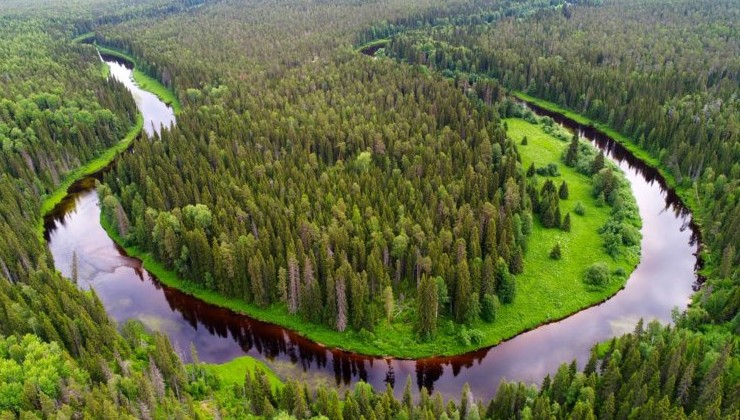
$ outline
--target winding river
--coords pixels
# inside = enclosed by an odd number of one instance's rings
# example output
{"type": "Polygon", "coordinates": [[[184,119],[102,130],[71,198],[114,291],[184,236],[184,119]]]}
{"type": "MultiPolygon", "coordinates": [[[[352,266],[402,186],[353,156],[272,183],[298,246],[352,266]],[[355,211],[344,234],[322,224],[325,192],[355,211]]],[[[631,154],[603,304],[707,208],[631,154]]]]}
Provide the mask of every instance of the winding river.
{"type": "MultiPolygon", "coordinates": [[[[673,307],[685,308],[698,281],[695,272],[698,237],[689,213],[655,170],[644,165],[612,140],[589,129],[555,116],[558,122],[578,131],[607,153],[627,175],[638,203],[643,222],[642,259],[623,290],[606,302],[518,336],[497,346],[454,357],[437,357],[413,361],[365,356],[324,347],[283,328],[262,322],[205,303],[160,283],[144,269],[138,260],[127,256],[107,235],[99,223],[100,210],[93,178],[83,179],[70,187],[68,197],[46,219],[46,237],[57,268],[66,276],[71,277],[74,254],[77,258],[79,287],[94,289],[112,318],[120,322],[136,318],[152,329],[166,333],[185,360],[189,358],[188,346],[193,342],[202,361],[213,363],[225,362],[242,355],[249,355],[266,362],[280,377],[302,379],[313,385],[320,383],[343,388],[361,379],[382,390],[390,382],[399,396],[409,375],[415,385],[441,391],[447,397],[457,397],[464,383],[470,383],[475,398],[487,398],[493,395],[502,378],[538,384],[546,374],[555,372],[560,364],[576,359],[583,367],[594,343],[632,330],[638,319],[670,321],[673,307]]],[[[104,56],[111,70],[111,76],[121,80],[131,91],[145,119],[145,130],[151,135],[175,122],[174,112],[154,95],[140,89],[133,81],[131,67],[104,56]]]]}

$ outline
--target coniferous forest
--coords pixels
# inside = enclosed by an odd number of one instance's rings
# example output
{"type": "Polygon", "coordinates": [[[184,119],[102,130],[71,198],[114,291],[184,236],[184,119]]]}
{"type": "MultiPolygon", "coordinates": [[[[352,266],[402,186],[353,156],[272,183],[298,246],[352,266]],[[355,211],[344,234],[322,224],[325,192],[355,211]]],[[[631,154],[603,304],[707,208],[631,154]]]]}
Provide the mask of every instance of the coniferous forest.
{"type": "Polygon", "coordinates": [[[740,7],[735,0],[374,0],[159,0],[153,1],[9,0],[0,9],[0,418],[466,418],[519,419],[740,418],[740,35],[740,7]],[[691,214],[698,242],[697,279],[689,304],[674,308],[671,323],[633,319],[626,334],[593,344],[586,365],[563,359],[561,367],[531,383],[503,381],[492,391],[466,385],[452,398],[403,378],[384,390],[359,381],[348,391],[277,375],[266,365],[249,357],[221,365],[201,363],[195,343],[173,343],[166,334],[135,319],[116,323],[94,288],[81,287],[75,250],[71,275],[62,275],[50,250],[44,217],[54,211],[74,211],[63,199],[77,180],[95,172],[100,222],[116,242],[170,287],[298,332],[319,343],[363,354],[407,358],[456,355],[489,346],[605,301],[625,288],[641,257],[644,229],[634,192],[624,172],[607,155],[546,117],[537,117],[523,102],[564,116],[606,134],[659,173],[691,214]],[[98,52],[115,55],[137,69],[139,85],[176,105],[176,125],[147,136],[137,99],[110,72],[98,52]]]}

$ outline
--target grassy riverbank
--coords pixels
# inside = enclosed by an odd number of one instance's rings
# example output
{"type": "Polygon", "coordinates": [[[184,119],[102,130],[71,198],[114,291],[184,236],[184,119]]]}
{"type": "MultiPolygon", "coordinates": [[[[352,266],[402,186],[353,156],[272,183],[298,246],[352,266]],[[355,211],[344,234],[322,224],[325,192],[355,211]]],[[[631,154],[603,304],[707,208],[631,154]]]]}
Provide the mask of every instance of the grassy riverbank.
{"type": "Polygon", "coordinates": [[[253,372],[258,368],[265,372],[269,382],[273,388],[281,387],[283,383],[281,379],[264,363],[249,356],[244,356],[233,359],[229,362],[221,364],[203,364],[202,367],[219,378],[223,386],[229,387],[233,385],[244,386],[245,375],[247,371],[253,372]]]}
{"type": "Polygon", "coordinates": [[[560,164],[560,156],[568,144],[546,133],[543,128],[520,119],[507,120],[509,137],[518,140],[527,135],[530,144],[519,148],[525,168],[532,162],[539,166],[545,166],[549,163],[559,163],[561,174],[555,182],[567,181],[571,197],[560,204],[564,214],[571,211],[572,232],[544,228],[536,221],[531,235],[523,273],[517,277],[517,296],[513,304],[501,306],[496,322],[490,324],[480,321],[469,327],[480,332],[481,341],[465,343],[463,329],[446,321],[440,322],[438,337],[432,342],[419,342],[413,331],[414,305],[409,303],[393,323],[380,322],[373,333],[339,332],[325,326],[308,323],[297,316],[289,315],[283,304],[264,308],[250,305],[239,299],[227,298],[215,292],[184,281],[149,254],[129,245],[103,220],[103,225],[114,240],[125,248],[129,254],[142,260],[146,269],[159,278],[161,282],[214,305],[228,308],[251,317],[283,326],[324,345],[366,354],[410,358],[418,358],[435,355],[453,355],[492,345],[548,322],[560,319],[606,299],[623,287],[625,278],[614,282],[602,289],[588,289],[583,282],[583,273],[588,266],[599,261],[608,262],[611,269],[622,268],[628,275],[638,263],[639,256],[633,255],[614,261],[604,251],[602,239],[597,231],[609,219],[610,207],[598,207],[592,195],[591,178],[560,164]],[[549,258],[550,250],[559,241],[563,250],[563,259],[556,261],[549,258]],[[578,216],[572,211],[579,201],[585,206],[585,216],[578,216]]]}
{"type": "MultiPolygon", "coordinates": [[[[697,198],[697,192],[693,186],[689,186],[678,183],[673,175],[662,165],[658,159],[636,144],[634,140],[616,131],[605,124],[596,121],[549,101],[531,96],[518,90],[511,93],[523,101],[562,115],[583,125],[591,126],[618,142],[636,157],[649,166],[658,170],[665,180],[668,186],[672,188],[691,212],[693,220],[701,232],[703,228],[702,214],[697,198]]],[[[705,275],[712,271],[711,262],[703,249],[698,256],[704,262],[704,266],[700,272],[705,275]]]]}
{"type": "Polygon", "coordinates": [[[182,108],[181,104],[175,92],[165,86],[159,81],[140,70],[138,62],[134,57],[121,50],[112,47],[97,45],[97,49],[103,54],[114,56],[130,62],[134,64],[133,76],[134,80],[141,88],[154,94],[161,100],[172,107],[176,114],[181,112],[182,108]]]}
{"type": "Polygon", "coordinates": [[[40,214],[42,215],[37,226],[40,237],[43,235],[43,216],[53,210],[56,205],[60,203],[67,194],[68,188],[76,181],[82,178],[93,174],[101,170],[111,163],[117,154],[125,150],[139,134],[143,127],[143,116],[139,113],[135,124],[124,137],[116,145],[106,150],[100,155],[92,160],[65,175],[64,181],[51,193],[45,197],[40,206],[40,214]]]}
{"type": "MultiPolygon", "coordinates": [[[[116,145],[104,151],[97,157],[65,175],[64,180],[54,191],[46,196],[41,203],[40,210],[41,217],[37,225],[37,231],[41,239],[43,235],[43,216],[50,212],[67,194],[67,190],[73,183],[82,178],[96,173],[111,163],[117,154],[127,149],[133,140],[137,138],[143,127],[144,121],[143,116],[139,113],[135,124],[128,132],[116,145]]],[[[181,105],[174,92],[167,88],[158,81],[135,69],[133,75],[134,79],[141,88],[157,95],[162,101],[171,105],[177,114],[181,109],[181,105]]],[[[136,60],[128,54],[118,50],[101,46],[96,46],[100,52],[122,58],[135,64],[136,60]]],[[[90,38],[90,34],[84,34],[72,41],[77,42],[90,38]]],[[[109,66],[103,65],[106,70],[109,66]]]]}

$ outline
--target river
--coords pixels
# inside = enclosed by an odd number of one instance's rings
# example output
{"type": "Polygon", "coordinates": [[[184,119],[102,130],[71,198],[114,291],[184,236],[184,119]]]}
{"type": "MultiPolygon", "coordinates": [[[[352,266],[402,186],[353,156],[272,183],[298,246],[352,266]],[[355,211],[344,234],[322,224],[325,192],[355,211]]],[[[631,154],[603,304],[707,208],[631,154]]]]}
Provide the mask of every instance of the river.
{"type": "MultiPolygon", "coordinates": [[[[608,138],[558,117],[558,122],[578,131],[607,153],[625,173],[631,183],[643,222],[642,259],[623,290],[606,302],[575,314],[561,321],[545,325],[493,347],[453,357],[437,357],[413,361],[365,356],[328,348],[312,342],[288,330],[216,307],[161,284],[146,271],[138,260],[127,256],[106,234],[99,222],[100,210],[93,179],[81,180],[71,187],[69,197],[46,218],[46,235],[56,268],[70,278],[75,254],[78,262],[78,285],[83,288],[93,288],[112,318],[120,322],[135,318],[150,328],[167,334],[184,359],[188,360],[190,343],[195,344],[202,362],[221,363],[245,354],[266,362],[280,377],[306,380],[311,385],[322,383],[342,389],[361,379],[382,390],[390,382],[399,396],[409,375],[415,385],[441,391],[447,397],[458,397],[463,384],[470,383],[475,399],[492,397],[501,379],[539,383],[546,374],[555,372],[560,364],[577,359],[582,368],[594,343],[631,331],[639,318],[670,322],[673,307],[685,308],[698,282],[696,272],[697,234],[689,213],[655,170],[646,166],[608,138]]],[[[132,93],[145,119],[145,129],[150,136],[175,122],[174,112],[154,95],[139,88],[133,81],[131,67],[104,56],[112,76],[124,83],[132,93]]]]}

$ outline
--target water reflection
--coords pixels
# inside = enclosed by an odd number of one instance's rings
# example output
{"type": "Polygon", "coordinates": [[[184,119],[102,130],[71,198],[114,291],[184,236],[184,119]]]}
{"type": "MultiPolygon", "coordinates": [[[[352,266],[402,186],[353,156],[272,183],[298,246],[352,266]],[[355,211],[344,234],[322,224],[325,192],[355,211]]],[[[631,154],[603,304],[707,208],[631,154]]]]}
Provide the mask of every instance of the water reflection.
{"type": "MultiPolygon", "coordinates": [[[[696,280],[695,270],[698,237],[690,215],[656,170],[642,164],[614,142],[590,129],[556,118],[560,122],[580,131],[617,162],[631,181],[643,221],[642,261],[629,279],[626,288],[605,303],[516,337],[495,347],[453,357],[437,357],[414,361],[363,356],[321,346],[285,329],[210,305],[161,284],[144,269],[138,260],[129,257],[113,243],[99,224],[100,209],[92,180],[85,180],[72,187],[70,196],[47,222],[47,236],[56,267],[70,277],[73,258],[77,257],[80,288],[93,287],[110,315],[119,322],[136,318],[150,328],[167,333],[184,359],[189,359],[188,345],[193,342],[204,362],[219,363],[247,354],[264,361],[282,377],[304,380],[315,386],[320,383],[342,388],[362,379],[382,391],[390,383],[399,396],[408,377],[417,386],[441,391],[444,395],[457,397],[464,383],[469,383],[476,399],[493,396],[501,378],[537,383],[547,374],[555,372],[560,364],[575,359],[583,366],[594,343],[630,331],[639,318],[669,321],[672,308],[686,306],[696,280]]],[[[155,96],[141,90],[130,80],[131,70],[120,63],[109,61],[113,76],[126,81],[145,117],[147,130],[153,132],[174,122],[174,113],[155,96]]]]}

